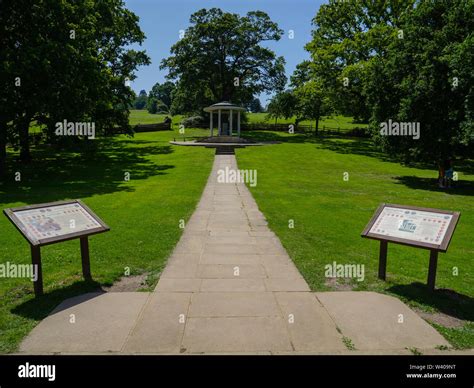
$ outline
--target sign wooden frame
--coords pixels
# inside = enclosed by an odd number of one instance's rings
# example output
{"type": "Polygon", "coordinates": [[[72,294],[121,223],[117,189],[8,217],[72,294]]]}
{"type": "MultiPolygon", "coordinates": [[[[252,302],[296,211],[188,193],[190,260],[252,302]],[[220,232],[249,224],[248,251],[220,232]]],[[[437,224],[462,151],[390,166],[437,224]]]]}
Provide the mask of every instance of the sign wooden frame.
{"type": "Polygon", "coordinates": [[[37,266],[37,278],[34,284],[35,295],[39,296],[43,294],[43,286],[42,273],[41,256],[40,247],[51,244],[80,238],[80,243],[83,275],[86,280],[92,280],[90,269],[90,261],[88,236],[109,231],[110,229],[91,209],[80,200],[67,200],[48,203],[31,205],[5,209],[3,211],[6,216],[29,243],[31,247],[32,264],[37,266]],[[29,236],[22,221],[14,214],[21,211],[48,208],[64,205],[70,205],[77,204],[96,222],[101,226],[89,229],[65,234],[60,236],[56,236],[35,240],[29,236]]]}
{"type": "Polygon", "coordinates": [[[435,286],[435,282],[437,265],[438,253],[447,251],[460,217],[460,212],[449,211],[437,209],[393,204],[382,203],[377,209],[369,222],[361,233],[361,237],[372,239],[380,241],[379,266],[379,270],[378,277],[384,281],[386,278],[386,262],[387,258],[388,242],[430,250],[430,258],[428,278],[427,284],[429,288],[433,290],[435,286]],[[375,223],[379,218],[382,212],[386,207],[409,210],[421,211],[446,215],[450,215],[451,219],[442,240],[439,244],[434,244],[426,242],[416,241],[393,236],[379,234],[370,232],[375,223]]]}

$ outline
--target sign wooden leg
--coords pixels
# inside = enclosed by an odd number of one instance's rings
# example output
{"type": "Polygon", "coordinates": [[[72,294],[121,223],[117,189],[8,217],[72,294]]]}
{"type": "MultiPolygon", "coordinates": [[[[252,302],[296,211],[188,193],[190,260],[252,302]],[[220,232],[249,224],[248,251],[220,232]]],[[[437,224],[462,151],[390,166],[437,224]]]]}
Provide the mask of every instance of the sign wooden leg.
{"type": "Polygon", "coordinates": [[[88,238],[87,236],[85,237],[81,237],[80,240],[81,253],[82,265],[83,276],[85,280],[92,280],[92,278],[90,268],[90,262],[89,249],[88,238]]]}
{"type": "Polygon", "coordinates": [[[434,290],[435,288],[436,273],[437,269],[438,251],[434,250],[430,250],[430,257],[429,268],[427,284],[430,290],[434,290]]]}
{"type": "Polygon", "coordinates": [[[386,270],[387,258],[388,242],[381,239],[380,243],[379,264],[378,278],[385,281],[386,279],[386,270]]]}
{"type": "Polygon", "coordinates": [[[34,292],[36,297],[43,295],[43,288],[42,269],[41,256],[40,247],[31,245],[32,264],[35,268],[36,273],[37,277],[33,284],[34,286],[34,292]]]}

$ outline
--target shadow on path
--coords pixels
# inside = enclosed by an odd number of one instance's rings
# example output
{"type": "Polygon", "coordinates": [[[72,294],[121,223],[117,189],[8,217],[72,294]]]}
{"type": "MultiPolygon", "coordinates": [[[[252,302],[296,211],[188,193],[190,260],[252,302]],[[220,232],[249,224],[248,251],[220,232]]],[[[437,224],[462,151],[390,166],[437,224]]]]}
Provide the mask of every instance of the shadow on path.
{"type": "Polygon", "coordinates": [[[77,281],[71,285],[50,291],[39,297],[31,299],[15,307],[11,311],[11,313],[30,319],[39,321],[47,317],[53,309],[66,299],[87,293],[94,292],[102,292],[100,283],[93,281],[77,281]]]}

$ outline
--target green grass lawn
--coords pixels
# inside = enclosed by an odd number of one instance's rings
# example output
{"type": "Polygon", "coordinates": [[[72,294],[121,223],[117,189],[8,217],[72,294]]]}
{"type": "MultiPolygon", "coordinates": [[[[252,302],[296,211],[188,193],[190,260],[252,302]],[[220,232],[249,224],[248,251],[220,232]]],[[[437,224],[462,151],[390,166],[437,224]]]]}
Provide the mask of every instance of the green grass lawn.
{"type": "MultiPolygon", "coordinates": [[[[33,295],[33,283],[28,279],[0,278],[0,352],[13,352],[23,337],[63,299],[95,289],[100,285],[109,285],[124,275],[127,266],[132,274],[149,273],[151,284],[163,267],[168,256],[177,242],[182,232],[179,226],[180,219],[188,220],[200,197],[212,165],[213,150],[197,147],[184,147],[170,146],[168,142],[177,133],[167,132],[137,133],[133,138],[121,136],[100,140],[100,148],[94,153],[87,155],[81,152],[71,153],[57,151],[47,146],[33,148],[34,163],[25,167],[13,164],[22,175],[22,181],[0,185],[0,208],[4,208],[76,198],[81,199],[110,226],[111,231],[90,237],[91,262],[92,274],[95,282],[87,283],[82,280],[80,252],[78,240],[46,246],[42,250],[45,295],[37,300],[33,295]],[[130,173],[130,181],[123,180],[126,172],[130,173]]],[[[3,214],[0,218],[0,256],[3,262],[7,261],[18,264],[31,264],[29,245],[3,214]]],[[[11,164],[16,156],[13,152],[9,154],[11,164]]]]}
{"type": "MultiPolygon", "coordinates": [[[[468,322],[461,329],[433,325],[457,348],[474,347],[474,239],[474,163],[458,165],[459,178],[458,187],[449,191],[441,191],[435,187],[436,171],[432,168],[402,166],[386,158],[365,139],[320,138],[282,133],[254,131],[243,135],[261,140],[279,140],[282,144],[237,149],[238,167],[258,170],[258,186],[250,189],[269,222],[313,290],[330,290],[338,287],[324,277],[324,265],[333,263],[365,265],[365,281],[340,285],[354,289],[385,292],[398,297],[413,307],[429,312],[442,312],[468,322]],[[461,211],[462,217],[447,254],[440,254],[437,281],[438,290],[433,294],[425,288],[428,265],[428,251],[389,244],[387,283],[377,280],[378,242],[360,238],[361,231],[381,202],[388,202],[461,211]],[[458,267],[458,276],[453,275],[453,267],[458,267]],[[294,221],[294,228],[288,228],[290,219],[294,221]],[[349,180],[342,179],[347,171],[349,180]]],[[[79,245],[77,240],[42,248],[45,296],[35,300],[31,280],[0,278],[0,352],[13,352],[23,337],[60,302],[67,298],[111,284],[123,276],[127,266],[133,274],[147,273],[152,287],[181,233],[178,222],[190,216],[199,199],[212,165],[213,150],[199,147],[173,147],[168,140],[208,136],[207,129],[186,129],[184,134],[177,131],[181,117],[174,116],[173,131],[138,133],[134,137],[120,136],[94,140],[98,149],[78,149],[74,152],[62,152],[48,146],[33,147],[34,162],[24,167],[14,163],[18,154],[9,151],[9,163],[22,174],[22,181],[0,185],[0,208],[77,198],[82,199],[111,227],[111,231],[90,238],[92,272],[95,282],[82,281],[79,245]],[[130,174],[130,182],[124,179],[126,173],[130,174]]],[[[27,243],[5,217],[0,217],[0,258],[13,263],[30,263],[30,251],[27,243]]],[[[131,111],[131,124],[160,122],[164,118],[144,111],[131,111]]],[[[251,120],[262,119],[262,114],[251,116],[251,120]]],[[[356,125],[347,117],[346,124],[356,125]]]]}
{"type": "MultiPolygon", "coordinates": [[[[323,117],[319,124],[321,130],[325,127],[334,128],[340,128],[341,131],[348,130],[355,128],[364,128],[368,126],[366,124],[354,123],[352,117],[349,117],[338,115],[330,116],[323,117]]],[[[159,123],[163,121],[166,116],[165,114],[151,114],[146,110],[130,110],[130,125],[159,123]]],[[[248,124],[249,123],[253,124],[258,123],[272,124],[276,121],[274,119],[267,119],[267,113],[247,113],[248,124]]],[[[176,115],[172,117],[172,124],[174,129],[177,129],[183,117],[182,115],[176,115]]],[[[277,119],[278,124],[289,124],[295,122],[296,116],[288,119],[277,119]]],[[[311,125],[314,127],[314,121],[305,120],[300,122],[303,125],[311,125]]]]}
{"type": "MultiPolygon", "coordinates": [[[[335,115],[331,116],[326,116],[321,119],[319,123],[319,127],[321,130],[326,127],[327,128],[336,129],[340,127],[341,131],[348,130],[355,128],[363,128],[367,127],[367,124],[355,123],[352,117],[350,117],[339,115],[335,115]]],[[[249,123],[264,123],[271,124],[275,123],[275,119],[268,119],[266,113],[248,113],[247,115],[249,123]]],[[[292,117],[288,119],[281,118],[277,120],[277,124],[289,124],[295,122],[296,117],[292,117]]],[[[308,120],[304,120],[299,123],[302,125],[312,125],[314,129],[315,124],[314,120],[312,121],[308,120]]]]}
{"type": "MultiPolygon", "coordinates": [[[[140,110],[134,109],[130,110],[129,121],[130,125],[134,126],[138,124],[151,124],[162,123],[167,115],[165,114],[150,114],[146,109],[140,110]]],[[[43,127],[34,122],[30,125],[30,133],[34,134],[37,133],[41,133],[43,127]]],[[[173,127],[178,126],[182,118],[181,114],[172,117],[172,123],[173,127]]]]}
{"type": "MultiPolygon", "coordinates": [[[[319,124],[321,130],[325,128],[340,129],[344,131],[350,130],[354,128],[364,128],[368,125],[359,123],[354,123],[352,117],[348,117],[339,115],[334,115],[332,116],[326,116],[322,118],[319,124]]],[[[134,126],[138,124],[149,124],[162,123],[167,114],[150,114],[146,109],[140,110],[132,109],[130,112],[129,121],[130,125],[134,126]]],[[[268,119],[266,113],[247,113],[248,123],[254,124],[259,123],[272,124],[276,121],[273,119],[268,119]]],[[[177,115],[173,116],[169,116],[172,118],[172,126],[173,130],[177,130],[184,116],[182,115],[177,115]]],[[[277,120],[277,124],[289,124],[295,122],[296,117],[286,119],[281,118],[277,120]]],[[[41,126],[34,123],[30,127],[30,133],[41,133],[41,126]]],[[[314,121],[305,120],[300,122],[301,125],[315,125],[314,121]]]]}
{"type": "MultiPolygon", "coordinates": [[[[151,114],[146,110],[130,110],[129,123],[133,126],[139,124],[150,124],[161,123],[167,115],[165,114],[151,114]]],[[[172,122],[173,126],[179,124],[182,118],[182,115],[168,116],[172,118],[172,122]]]]}
{"type": "MultiPolygon", "coordinates": [[[[474,169],[472,163],[460,166],[458,188],[442,191],[436,188],[437,171],[432,168],[410,168],[388,160],[369,144],[369,140],[355,139],[317,138],[266,132],[251,134],[255,137],[281,140],[282,144],[260,147],[251,147],[236,150],[239,168],[258,170],[258,184],[251,191],[273,230],[278,235],[286,249],[313,290],[331,290],[334,286],[326,282],[324,266],[335,261],[339,264],[365,264],[365,280],[361,282],[354,281],[349,285],[358,290],[369,290],[391,293],[415,307],[431,312],[443,312],[467,321],[474,321],[474,169]],[[425,286],[427,276],[429,251],[389,244],[387,275],[387,282],[378,281],[377,276],[379,243],[375,241],[361,238],[360,234],[376,209],[383,202],[461,211],[461,218],[447,254],[440,254],[436,282],[438,289],[433,295],[425,286]],[[344,172],[349,173],[349,181],[343,181],[344,172]],[[453,275],[453,267],[458,267],[459,275],[453,275]],[[289,228],[289,220],[294,220],[294,228],[289,228]]],[[[468,324],[462,329],[440,330],[456,347],[474,347],[474,326],[468,324]]]]}

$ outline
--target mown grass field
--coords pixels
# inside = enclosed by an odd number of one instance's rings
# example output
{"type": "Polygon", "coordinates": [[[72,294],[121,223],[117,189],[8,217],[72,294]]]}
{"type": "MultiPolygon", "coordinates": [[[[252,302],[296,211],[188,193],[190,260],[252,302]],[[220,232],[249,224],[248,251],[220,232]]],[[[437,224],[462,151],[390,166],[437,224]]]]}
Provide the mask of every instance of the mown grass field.
{"type": "MultiPolygon", "coordinates": [[[[327,128],[345,130],[349,130],[355,128],[363,128],[368,126],[365,124],[355,123],[351,117],[337,115],[327,116],[322,118],[319,124],[319,129],[327,128]]],[[[148,124],[161,123],[167,115],[165,114],[150,114],[146,109],[140,110],[133,109],[130,110],[129,123],[133,126],[139,124],[148,124]]],[[[274,124],[276,119],[269,119],[266,113],[247,113],[247,122],[253,124],[257,123],[270,124],[274,124]]],[[[176,116],[171,116],[173,129],[177,129],[184,116],[182,115],[174,115],[176,116]]],[[[277,120],[277,124],[289,124],[295,122],[296,117],[292,117],[287,119],[281,118],[277,120]]],[[[30,128],[30,133],[41,133],[41,126],[34,124],[30,128]]],[[[315,124],[314,121],[305,120],[300,122],[301,125],[310,125],[314,128],[315,124]]]]}
{"type": "MultiPolygon", "coordinates": [[[[319,125],[319,129],[321,130],[325,128],[338,129],[342,131],[349,130],[357,127],[359,128],[363,128],[367,127],[367,124],[355,123],[352,117],[350,117],[339,115],[334,115],[332,116],[325,116],[320,120],[319,125]]],[[[275,123],[275,120],[268,118],[266,113],[248,113],[247,115],[249,123],[264,123],[271,124],[275,123]]],[[[294,123],[296,119],[296,116],[287,119],[279,118],[276,122],[279,124],[287,124],[294,123]]],[[[302,125],[315,127],[315,122],[308,120],[304,120],[299,122],[302,125]]]]}
{"type": "MultiPolygon", "coordinates": [[[[130,125],[144,124],[148,124],[161,123],[167,115],[165,114],[151,114],[146,110],[130,110],[129,121],[130,125]]],[[[175,116],[168,116],[172,118],[173,124],[179,123],[182,117],[180,114],[175,116]]]]}
{"type": "MultiPolygon", "coordinates": [[[[364,139],[329,138],[256,131],[243,134],[261,140],[280,140],[281,144],[236,150],[239,167],[258,171],[258,186],[250,189],[269,222],[313,290],[332,290],[340,285],[326,282],[324,266],[332,263],[365,265],[365,279],[361,283],[353,280],[340,286],[388,293],[423,311],[444,313],[464,321],[464,327],[448,328],[438,324],[433,324],[457,348],[473,348],[474,342],[474,169],[472,161],[456,165],[460,180],[451,191],[441,191],[435,186],[436,170],[430,166],[418,168],[403,166],[388,159],[364,139]],[[425,287],[428,265],[428,251],[389,244],[387,283],[377,279],[378,242],[360,238],[360,233],[381,202],[388,202],[461,211],[462,217],[447,254],[440,254],[436,293],[431,293],[425,287]],[[288,228],[289,220],[293,220],[295,228],[288,228]],[[349,180],[342,179],[347,171],[349,180]],[[453,267],[459,268],[454,276],[453,267]]],[[[207,129],[186,129],[184,135],[177,130],[182,117],[174,116],[173,131],[135,134],[134,138],[121,136],[97,140],[97,150],[63,152],[44,146],[33,147],[34,163],[21,167],[14,162],[18,155],[9,150],[9,161],[22,175],[22,181],[0,185],[0,208],[75,198],[83,199],[111,228],[110,232],[90,238],[93,283],[82,281],[79,245],[77,240],[43,247],[43,267],[46,295],[38,300],[33,297],[32,283],[25,279],[0,279],[0,352],[13,352],[23,337],[62,300],[112,283],[124,275],[127,266],[133,274],[148,273],[150,287],[155,281],[183,230],[178,228],[179,220],[190,216],[199,199],[212,165],[213,151],[205,148],[169,146],[169,140],[209,135],[207,129]],[[128,171],[131,181],[123,179],[128,171]]],[[[0,221],[0,255],[2,262],[31,263],[28,244],[4,216],[0,221]]],[[[161,122],[165,115],[152,115],[145,111],[131,111],[130,124],[161,122]]],[[[264,122],[265,114],[249,114],[249,122],[264,122]]],[[[346,128],[358,125],[345,118],[346,128]]]]}
{"type": "MultiPolygon", "coordinates": [[[[132,274],[149,273],[148,282],[152,285],[181,234],[179,221],[190,217],[200,197],[212,165],[213,151],[199,147],[174,147],[169,145],[169,141],[175,134],[171,132],[138,133],[132,138],[123,135],[98,141],[97,151],[88,153],[56,151],[47,146],[34,147],[32,165],[20,166],[13,161],[18,156],[11,151],[9,158],[16,171],[21,171],[21,182],[12,182],[0,186],[0,209],[18,206],[68,199],[81,199],[110,226],[111,231],[90,237],[91,263],[92,274],[95,282],[83,282],[82,277],[79,240],[50,245],[42,248],[42,255],[45,295],[36,300],[33,295],[33,284],[29,279],[0,278],[0,353],[14,351],[23,337],[58,304],[66,298],[96,289],[102,285],[110,285],[124,275],[127,266],[132,274]],[[130,175],[129,182],[124,179],[127,171],[130,175]]],[[[31,264],[29,245],[3,214],[0,218],[0,256],[2,263],[31,264]]]]}
{"type": "Polygon", "coordinates": [[[318,138],[267,132],[251,134],[261,139],[281,140],[282,144],[260,147],[251,147],[236,150],[239,169],[257,169],[258,183],[255,188],[249,187],[259,206],[267,218],[270,227],[278,235],[286,249],[313,290],[330,290],[337,286],[326,282],[324,265],[333,264],[365,264],[365,279],[361,282],[353,280],[349,286],[356,290],[370,290],[389,293],[400,298],[414,307],[431,312],[442,312],[466,321],[464,328],[452,328],[436,327],[456,346],[462,348],[474,347],[474,245],[474,169],[472,163],[458,164],[459,180],[456,187],[446,192],[436,188],[437,171],[433,168],[410,168],[388,160],[364,139],[318,138]],[[448,252],[439,256],[436,286],[440,289],[433,294],[425,288],[429,256],[428,251],[393,244],[389,244],[387,275],[387,283],[377,279],[379,243],[375,241],[361,238],[360,234],[378,206],[385,202],[460,211],[462,215],[448,252]],[[343,180],[345,171],[349,174],[349,181],[343,180]],[[294,228],[289,228],[289,220],[294,220],[294,228]],[[458,267],[458,275],[452,270],[458,267]]]}
{"type": "MultiPolygon", "coordinates": [[[[336,129],[339,128],[343,131],[352,129],[356,127],[362,128],[367,126],[366,124],[354,123],[352,118],[335,114],[334,116],[329,116],[323,117],[319,124],[319,128],[323,129],[324,127],[336,129]]],[[[163,121],[166,116],[165,114],[151,114],[146,110],[130,110],[130,125],[158,123],[163,121]]],[[[268,119],[266,113],[246,113],[248,123],[254,124],[257,123],[271,124],[275,123],[275,119],[268,119]]],[[[172,122],[173,128],[178,127],[183,117],[182,115],[172,116],[172,122]]],[[[277,123],[282,124],[289,124],[295,122],[296,117],[291,117],[293,118],[285,119],[281,118],[277,120],[277,123]]],[[[305,120],[300,122],[301,125],[315,125],[314,121],[305,120]]]]}

